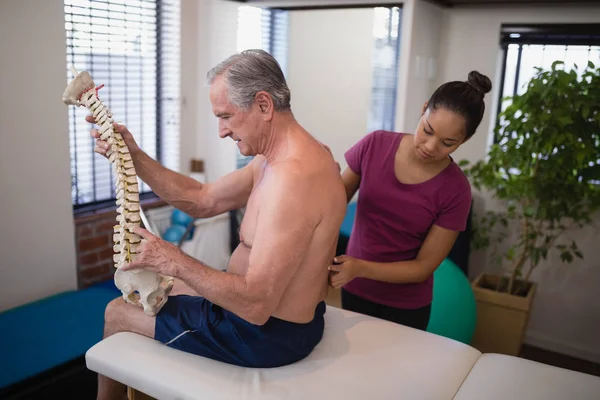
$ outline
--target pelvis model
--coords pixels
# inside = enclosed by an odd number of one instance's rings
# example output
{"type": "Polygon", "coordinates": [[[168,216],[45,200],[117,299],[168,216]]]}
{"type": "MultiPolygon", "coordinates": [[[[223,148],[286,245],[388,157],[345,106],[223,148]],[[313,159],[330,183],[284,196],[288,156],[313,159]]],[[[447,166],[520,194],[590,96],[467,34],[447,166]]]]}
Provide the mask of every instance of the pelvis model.
{"type": "Polygon", "coordinates": [[[130,153],[120,133],[114,130],[112,115],[109,110],[98,97],[98,89],[89,73],[85,71],[78,73],[73,69],[74,78],[68,85],[63,94],[62,100],[67,105],[84,106],[91,111],[99,128],[100,138],[108,143],[110,147],[107,152],[107,157],[112,165],[116,180],[115,184],[118,224],[114,226],[114,233],[113,237],[115,253],[113,257],[116,269],[113,280],[127,302],[142,307],[146,315],[156,315],[166,302],[174,283],[173,278],[142,269],[122,272],[121,267],[125,264],[135,260],[141,240],[140,236],[133,232],[134,227],[139,226],[143,212],[140,207],[139,198],[138,179],[130,153]]]}

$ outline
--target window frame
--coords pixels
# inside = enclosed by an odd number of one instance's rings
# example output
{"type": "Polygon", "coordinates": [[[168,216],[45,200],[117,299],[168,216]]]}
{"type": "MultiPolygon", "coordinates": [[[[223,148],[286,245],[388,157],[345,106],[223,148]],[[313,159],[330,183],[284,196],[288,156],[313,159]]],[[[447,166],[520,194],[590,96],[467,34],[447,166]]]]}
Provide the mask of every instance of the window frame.
{"type": "Polygon", "coordinates": [[[387,37],[383,39],[389,42],[393,40],[392,30],[394,15],[397,12],[398,24],[395,34],[394,55],[392,78],[392,86],[377,85],[377,74],[386,71],[379,71],[374,62],[378,50],[375,44],[378,38],[373,35],[373,39],[374,43],[372,56],[372,72],[371,97],[368,118],[368,131],[381,130],[394,131],[396,123],[396,114],[398,91],[398,79],[400,75],[401,40],[402,40],[403,10],[402,6],[373,7],[375,8],[384,8],[389,11],[388,22],[387,37]],[[383,103],[381,107],[382,115],[380,120],[376,122],[373,116],[373,106],[374,100],[377,90],[390,91],[390,104],[383,103]],[[378,126],[371,125],[372,122],[378,126]]]}

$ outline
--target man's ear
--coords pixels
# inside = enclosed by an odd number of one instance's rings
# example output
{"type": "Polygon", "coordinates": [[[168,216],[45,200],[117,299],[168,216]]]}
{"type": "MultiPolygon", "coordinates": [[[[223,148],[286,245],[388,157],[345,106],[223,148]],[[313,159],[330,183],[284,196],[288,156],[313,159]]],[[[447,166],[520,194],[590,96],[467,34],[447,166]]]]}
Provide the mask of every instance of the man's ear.
{"type": "Polygon", "coordinates": [[[428,105],[428,101],[425,101],[425,102],[422,108],[422,116],[423,116],[426,110],[428,105]]]}
{"type": "Polygon", "coordinates": [[[274,104],[271,97],[267,92],[261,91],[256,94],[255,99],[261,114],[262,114],[266,121],[268,121],[272,119],[274,111],[274,104]]]}

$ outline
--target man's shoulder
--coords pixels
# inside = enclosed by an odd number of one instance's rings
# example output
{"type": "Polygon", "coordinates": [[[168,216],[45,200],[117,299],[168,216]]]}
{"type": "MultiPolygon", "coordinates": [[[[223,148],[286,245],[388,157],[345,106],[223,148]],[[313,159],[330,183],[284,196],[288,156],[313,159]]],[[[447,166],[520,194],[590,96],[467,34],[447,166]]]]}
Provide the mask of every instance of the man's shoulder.
{"type": "Polygon", "coordinates": [[[312,196],[316,192],[322,191],[324,186],[330,186],[336,177],[339,181],[340,187],[343,188],[343,184],[338,170],[333,161],[324,159],[327,156],[322,156],[323,160],[318,157],[313,157],[304,159],[296,158],[291,158],[269,166],[269,184],[284,188],[289,194],[293,193],[297,196],[302,197],[312,196]]]}
{"type": "Polygon", "coordinates": [[[277,214],[284,213],[289,221],[293,220],[297,217],[301,217],[305,220],[314,220],[317,216],[320,208],[318,198],[315,194],[315,185],[311,184],[307,172],[302,169],[298,162],[290,161],[281,162],[268,166],[263,182],[261,206],[265,208],[268,212],[277,214]]]}
{"type": "Polygon", "coordinates": [[[306,172],[302,169],[302,165],[301,160],[295,158],[286,158],[288,159],[281,160],[275,163],[269,163],[270,174],[277,179],[286,178],[292,176],[300,176],[306,172]]]}
{"type": "Polygon", "coordinates": [[[258,155],[253,156],[249,163],[248,162],[247,167],[250,167],[251,169],[262,168],[266,163],[266,157],[262,155],[258,154],[258,155]]]}
{"type": "Polygon", "coordinates": [[[318,176],[318,171],[314,166],[301,160],[295,158],[291,158],[286,160],[278,162],[268,166],[269,172],[268,172],[270,184],[274,185],[283,186],[288,190],[296,191],[300,189],[305,190],[304,186],[307,186],[315,176],[318,176]]]}

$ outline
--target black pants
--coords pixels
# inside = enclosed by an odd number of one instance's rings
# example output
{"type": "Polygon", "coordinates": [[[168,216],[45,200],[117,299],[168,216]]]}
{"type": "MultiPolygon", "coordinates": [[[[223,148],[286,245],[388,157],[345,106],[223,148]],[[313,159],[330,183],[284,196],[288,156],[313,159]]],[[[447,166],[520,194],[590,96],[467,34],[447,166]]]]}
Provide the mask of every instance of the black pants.
{"type": "Polygon", "coordinates": [[[341,296],[342,308],[346,310],[368,315],[400,324],[425,331],[428,325],[430,316],[431,305],[416,309],[402,309],[388,306],[372,302],[342,289],[341,296]]]}

